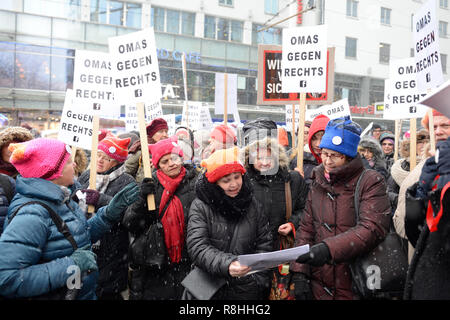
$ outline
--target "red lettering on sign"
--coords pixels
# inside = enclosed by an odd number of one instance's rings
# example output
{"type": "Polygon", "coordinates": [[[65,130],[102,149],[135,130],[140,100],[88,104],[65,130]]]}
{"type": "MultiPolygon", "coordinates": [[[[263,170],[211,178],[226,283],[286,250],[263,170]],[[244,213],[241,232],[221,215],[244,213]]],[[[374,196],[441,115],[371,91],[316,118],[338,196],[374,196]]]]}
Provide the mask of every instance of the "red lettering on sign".
{"type": "Polygon", "coordinates": [[[360,114],[373,114],[375,113],[375,109],[373,105],[370,105],[366,107],[352,106],[350,106],[350,109],[351,113],[360,114]]]}
{"type": "Polygon", "coordinates": [[[302,24],[302,13],[299,12],[303,11],[303,5],[302,0],[297,0],[297,4],[298,6],[297,11],[299,14],[297,16],[297,23],[298,25],[302,24]]]}

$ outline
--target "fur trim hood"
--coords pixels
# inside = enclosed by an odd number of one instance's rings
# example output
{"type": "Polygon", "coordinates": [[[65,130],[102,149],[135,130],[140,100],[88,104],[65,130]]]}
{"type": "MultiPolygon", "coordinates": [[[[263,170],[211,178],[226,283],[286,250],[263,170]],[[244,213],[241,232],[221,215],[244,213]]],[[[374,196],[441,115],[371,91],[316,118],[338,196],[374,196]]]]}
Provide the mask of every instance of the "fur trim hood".
{"type": "Polygon", "coordinates": [[[33,139],[33,136],[30,132],[30,131],[24,128],[20,127],[8,127],[0,132],[0,151],[2,147],[9,144],[12,142],[25,142],[33,139]]]}
{"type": "Polygon", "coordinates": [[[258,147],[265,147],[270,148],[272,154],[279,154],[279,167],[287,169],[289,168],[289,158],[283,146],[279,144],[277,139],[268,137],[261,140],[255,141],[241,150],[240,158],[243,163],[245,168],[249,170],[250,164],[250,152],[254,152],[258,147]]]}
{"type": "Polygon", "coordinates": [[[358,146],[358,149],[361,148],[369,149],[373,154],[375,159],[382,159],[383,157],[383,152],[380,143],[374,138],[369,136],[365,136],[361,138],[361,139],[358,146]]]}

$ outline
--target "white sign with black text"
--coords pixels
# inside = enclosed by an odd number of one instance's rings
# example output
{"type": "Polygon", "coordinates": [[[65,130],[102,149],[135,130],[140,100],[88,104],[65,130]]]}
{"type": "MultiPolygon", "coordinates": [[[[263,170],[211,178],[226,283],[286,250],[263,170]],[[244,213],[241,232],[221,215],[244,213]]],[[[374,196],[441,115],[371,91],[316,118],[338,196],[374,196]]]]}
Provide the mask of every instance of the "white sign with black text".
{"type": "Polygon", "coordinates": [[[425,91],[441,85],[444,81],[441,63],[441,59],[439,45],[439,35],[438,18],[436,10],[436,4],[437,0],[430,0],[420,8],[417,13],[413,15],[413,40],[414,56],[416,71],[417,85],[418,91],[425,91]]]}
{"type": "Polygon", "coordinates": [[[74,104],[74,91],[69,88],[66,92],[63,110],[61,116],[60,125],[58,135],[58,139],[68,145],[77,147],[78,148],[90,150],[91,149],[93,125],[93,116],[91,113],[84,111],[78,105],[74,104]]]}
{"type": "Polygon", "coordinates": [[[113,83],[116,95],[116,100],[122,104],[135,104],[139,102],[152,101],[161,99],[162,94],[159,69],[154,32],[153,28],[149,28],[140,31],[109,38],[109,49],[112,59],[113,83]]]}
{"type": "Polygon", "coordinates": [[[330,105],[325,105],[317,109],[306,109],[305,120],[308,121],[313,121],[315,117],[322,114],[327,116],[330,120],[342,117],[349,116],[351,120],[351,114],[349,104],[347,98],[335,102],[330,105]]]}
{"type": "Polygon", "coordinates": [[[282,44],[281,78],[282,84],[282,93],[301,93],[316,92],[321,93],[326,92],[327,76],[327,29],[326,25],[309,27],[298,27],[283,29],[282,44]]]}

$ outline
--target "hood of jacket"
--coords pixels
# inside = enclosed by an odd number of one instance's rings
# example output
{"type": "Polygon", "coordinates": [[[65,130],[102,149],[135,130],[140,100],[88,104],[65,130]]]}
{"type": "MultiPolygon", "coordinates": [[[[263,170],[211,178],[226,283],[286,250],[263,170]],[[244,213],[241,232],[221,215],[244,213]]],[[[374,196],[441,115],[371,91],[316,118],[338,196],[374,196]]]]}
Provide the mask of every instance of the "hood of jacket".
{"type": "Polygon", "coordinates": [[[267,138],[260,140],[255,141],[247,146],[241,150],[240,157],[241,160],[244,164],[245,169],[248,170],[252,164],[250,164],[250,153],[256,151],[258,147],[262,146],[271,150],[271,154],[278,154],[278,164],[280,168],[284,169],[288,169],[289,165],[289,158],[283,146],[279,144],[278,139],[274,138],[267,137],[267,138]]]}
{"type": "Polygon", "coordinates": [[[375,159],[383,159],[383,152],[380,143],[374,138],[370,136],[363,136],[360,141],[358,146],[367,149],[369,149],[373,154],[375,159]]]}
{"type": "Polygon", "coordinates": [[[313,121],[310,128],[308,135],[308,142],[309,148],[313,156],[314,156],[318,163],[321,163],[322,161],[320,156],[314,152],[311,144],[313,136],[318,132],[321,131],[325,131],[325,129],[330,119],[327,116],[323,115],[318,115],[313,121]]]}
{"type": "Polygon", "coordinates": [[[0,132],[0,150],[4,146],[9,144],[12,142],[25,142],[33,139],[33,135],[30,132],[30,131],[24,128],[20,127],[10,127],[5,129],[0,132]]]}

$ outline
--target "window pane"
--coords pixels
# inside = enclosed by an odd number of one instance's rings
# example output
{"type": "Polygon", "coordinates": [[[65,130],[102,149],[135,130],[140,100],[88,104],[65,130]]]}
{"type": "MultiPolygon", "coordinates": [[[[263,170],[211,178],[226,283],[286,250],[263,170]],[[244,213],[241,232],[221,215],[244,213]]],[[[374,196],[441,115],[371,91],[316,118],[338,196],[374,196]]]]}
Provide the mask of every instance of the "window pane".
{"type": "Polygon", "coordinates": [[[215,17],[209,16],[205,16],[204,33],[204,37],[207,38],[215,39],[216,30],[215,21],[215,17]]]}
{"type": "Polygon", "coordinates": [[[356,58],[356,51],[357,39],[354,38],[350,38],[346,37],[346,43],[345,56],[347,57],[351,57],[356,58]]]}
{"type": "Polygon", "coordinates": [[[15,74],[15,87],[18,88],[31,89],[50,90],[50,57],[47,55],[41,55],[21,53],[17,53],[15,63],[16,61],[15,74]]]}
{"type": "Polygon", "coordinates": [[[194,13],[182,12],[182,34],[190,35],[194,35],[195,31],[195,15],[194,13]]]}
{"type": "Polygon", "coordinates": [[[265,13],[272,14],[276,14],[278,10],[278,0],[265,0],[265,13]]]}
{"type": "Polygon", "coordinates": [[[46,17],[33,16],[29,15],[19,14],[17,16],[17,33],[22,34],[31,35],[35,35],[47,37],[51,32],[51,19],[46,17]]]}
{"type": "Polygon", "coordinates": [[[346,7],[346,14],[347,16],[351,16],[352,14],[351,12],[352,2],[351,0],[347,0],[346,7]]]}
{"type": "Polygon", "coordinates": [[[116,25],[123,25],[123,5],[125,5],[121,2],[114,1],[110,1],[109,6],[110,13],[110,17],[109,24],[116,25]]]}
{"type": "Polygon", "coordinates": [[[14,50],[13,44],[8,44],[0,42],[0,87],[9,87],[9,88],[13,87],[14,79],[14,54],[13,50],[14,50]],[[9,51],[7,52],[3,51],[4,49],[9,51]]]}
{"type": "Polygon", "coordinates": [[[90,17],[91,15],[91,21],[96,22],[102,23],[106,23],[107,21],[107,1],[105,0],[91,0],[91,12],[90,17]]]}
{"type": "Polygon", "coordinates": [[[447,55],[445,54],[440,54],[441,60],[442,69],[444,74],[448,73],[447,72],[447,55]]]}
{"type": "Polygon", "coordinates": [[[180,11],[166,10],[167,12],[167,32],[172,33],[179,33],[179,26],[180,20],[179,22],[180,15],[180,11]]]}
{"type": "Polygon", "coordinates": [[[379,54],[380,52],[379,62],[382,63],[389,63],[390,53],[390,44],[380,43],[380,49],[379,54]]]}
{"type": "Polygon", "coordinates": [[[164,31],[165,17],[165,10],[161,8],[154,7],[154,10],[153,23],[155,31],[164,31]]]}
{"type": "Polygon", "coordinates": [[[58,17],[62,17],[70,19],[80,19],[80,0],[74,0],[70,1],[64,0],[56,0],[52,1],[51,6],[47,0],[24,0],[24,12],[42,15],[58,17]]]}
{"type": "Polygon", "coordinates": [[[237,21],[232,21],[231,24],[231,40],[234,41],[242,42],[243,30],[243,22],[237,21]]]}
{"type": "Polygon", "coordinates": [[[1,1],[0,2],[0,9],[22,11],[22,5],[21,1],[13,0],[3,0],[1,1]]]}
{"type": "Polygon", "coordinates": [[[128,3],[127,6],[127,18],[126,23],[128,27],[136,28],[140,29],[142,25],[141,22],[141,18],[142,14],[141,5],[139,4],[134,4],[128,3]]]}
{"type": "Polygon", "coordinates": [[[218,18],[217,35],[217,39],[220,40],[229,40],[229,20],[220,18],[218,18]]]}

